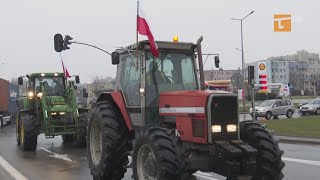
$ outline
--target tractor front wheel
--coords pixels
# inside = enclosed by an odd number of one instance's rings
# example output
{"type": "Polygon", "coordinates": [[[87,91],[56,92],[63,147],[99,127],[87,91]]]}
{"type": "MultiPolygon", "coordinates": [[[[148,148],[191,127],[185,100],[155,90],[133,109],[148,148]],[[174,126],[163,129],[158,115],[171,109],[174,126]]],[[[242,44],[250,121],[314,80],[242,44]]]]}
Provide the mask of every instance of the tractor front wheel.
{"type": "Polygon", "coordinates": [[[37,121],[36,122],[35,117],[26,113],[21,113],[20,130],[20,146],[23,151],[35,151],[37,146],[37,138],[39,133],[39,129],[37,121]]]}
{"type": "Polygon", "coordinates": [[[165,129],[158,127],[151,127],[140,133],[137,137],[133,152],[133,156],[132,160],[133,166],[133,176],[134,180],[148,179],[157,180],[177,180],[181,179],[185,174],[185,164],[183,161],[179,143],[179,139],[171,132],[165,129]]]}
{"type": "Polygon", "coordinates": [[[256,171],[252,179],[257,180],[266,180],[264,179],[273,180],[281,180],[284,176],[282,170],[285,164],[282,160],[283,151],[279,149],[278,143],[272,136],[269,131],[260,125],[260,124],[248,121],[244,121],[240,123],[241,140],[242,140],[258,150],[256,161],[256,171]]]}
{"type": "Polygon", "coordinates": [[[17,145],[20,145],[20,129],[21,117],[19,111],[16,116],[16,137],[17,145]]]}
{"type": "Polygon", "coordinates": [[[114,104],[107,101],[101,101],[103,102],[98,102],[94,108],[91,112],[89,121],[88,125],[87,146],[87,155],[89,163],[90,170],[94,180],[120,180],[123,178],[126,171],[126,167],[129,162],[128,160],[129,148],[128,140],[129,138],[129,132],[124,120],[118,108],[114,104]]]}
{"type": "Polygon", "coordinates": [[[87,127],[88,123],[89,115],[86,111],[86,113],[81,113],[79,119],[79,126],[80,134],[76,136],[77,144],[78,145],[81,147],[86,147],[87,143],[87,127]]]}

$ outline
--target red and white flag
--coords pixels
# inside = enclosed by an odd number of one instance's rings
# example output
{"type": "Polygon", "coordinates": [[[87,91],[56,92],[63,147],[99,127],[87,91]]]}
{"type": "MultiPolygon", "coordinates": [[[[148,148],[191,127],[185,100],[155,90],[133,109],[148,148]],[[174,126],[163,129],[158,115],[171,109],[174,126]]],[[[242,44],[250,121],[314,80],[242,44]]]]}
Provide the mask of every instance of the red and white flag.
{"type": "Polygon", "coordinates": [[[64,65],[63,61],[61,60],[62,65],[64,74],[65,74],[65,77],[70,78],[71,78],[71,77],[67,69],[64,65]]]}
{"type": "Polygon", "coordinates": [[[154,55],[152,56],[158,57],[159,55],[158,47],[154,39],[153,35],[151,31],[145,14],[138,0],[138,4],[137,24],[137,30],[139,34],[147,36],[150,44],[152,54],[154,55]]]}

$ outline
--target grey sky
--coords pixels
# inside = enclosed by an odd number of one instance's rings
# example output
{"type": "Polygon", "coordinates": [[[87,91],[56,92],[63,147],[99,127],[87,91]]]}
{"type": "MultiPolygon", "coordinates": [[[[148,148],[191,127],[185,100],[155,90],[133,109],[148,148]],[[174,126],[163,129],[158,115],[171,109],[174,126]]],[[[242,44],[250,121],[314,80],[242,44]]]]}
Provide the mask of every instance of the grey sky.
{"type": "MultiPolygon", "coordinates": [[[[246,19],[244,23],[244,45],[246,62],[251,62],[273,56],[292,54],[298,50],[305,49],[311,52],[320,52],[319,40],[320,24],[320,13],[319,9],[320,1],[314,0],[303,1],[293,0],[240,0],[200,0],[196,1],[184,0],[141,0],[151,26],[155,39],[171,41],[174,35],[178,35],[181,41],[190,41],[195,42],[200,35],[204,35],[203,48],[205,53],[220,53],[221,59],[221,66],[225,69],[235,69],[241,66],[241,52],[235,49],[240,47],[240,23],[229,18],[241,18],[253,10],[256,12],[246,19]],[[293,17],[292,32],[288,33],[273,33],[273,14],[291,13],[293,17]]],[[[60,55],[53,50],[53,37],[55,33],[68,34],[76,40],[93,44],[112,52],[116,47],[129,45],[135,42],[136,10],[136,0],[128,0],[46,0],[2,0],[0,8],[0,62],[4,61],[8,64],[0,64],[0,78],[9,78],[33,72],[52,71],[61,71],[60,55]]],[[[95,75],[102,76],[115,76],[115,66],[111,66],[110,57],[100,51],[79,45],[71,45],[71,49],[63,52],[64,62],[71,74],[79,74],[83,82],[90,82],[91,77],[95,75]]],[[[209,61],[206,68],[211,69],[214,64],[209,61]]]]}

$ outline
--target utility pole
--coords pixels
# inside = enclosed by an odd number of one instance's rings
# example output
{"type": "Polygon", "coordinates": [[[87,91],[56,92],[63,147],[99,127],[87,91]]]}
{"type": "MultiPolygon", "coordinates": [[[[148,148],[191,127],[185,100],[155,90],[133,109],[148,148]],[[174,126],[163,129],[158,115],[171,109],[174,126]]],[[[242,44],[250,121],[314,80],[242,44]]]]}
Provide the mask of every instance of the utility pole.
{"type": "Polygon", "coordinates": [[[243,101],[243,105],[244,111],[246,111],[245,108],[245,78],[246,80],[244,65],[245,67],[244,58],[244,54],[243,39],[243,20],[253,13],[255,12],[253,11],[252,10],[249,14],[242,18],[241,19],[231,18],[231,20],[235,20],[240,21],[241,27],[241,44],[242,60],[242,74],[244,78],[243,83],[243,95],[244,93],[243,101]]]}

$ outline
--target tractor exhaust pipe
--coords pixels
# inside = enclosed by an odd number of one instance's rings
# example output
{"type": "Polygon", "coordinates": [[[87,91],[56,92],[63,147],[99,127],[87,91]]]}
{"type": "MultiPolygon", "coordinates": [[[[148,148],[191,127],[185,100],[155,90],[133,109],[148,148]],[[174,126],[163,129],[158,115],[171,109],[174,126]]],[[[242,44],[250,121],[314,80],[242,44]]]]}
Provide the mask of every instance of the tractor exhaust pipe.
{"type": "Polygon", "coordinates": [[[199,36],[201,37],[197,40],[197,44],[198,60],[199,64],[200,78],[200,88],[201,90],[205,90],[204,74],[203,66],[202,53],[201,47],[201,43],[203,39],[203,36],[199,36]]]}

